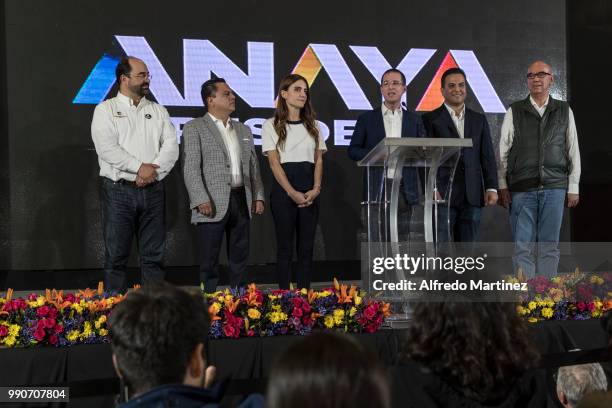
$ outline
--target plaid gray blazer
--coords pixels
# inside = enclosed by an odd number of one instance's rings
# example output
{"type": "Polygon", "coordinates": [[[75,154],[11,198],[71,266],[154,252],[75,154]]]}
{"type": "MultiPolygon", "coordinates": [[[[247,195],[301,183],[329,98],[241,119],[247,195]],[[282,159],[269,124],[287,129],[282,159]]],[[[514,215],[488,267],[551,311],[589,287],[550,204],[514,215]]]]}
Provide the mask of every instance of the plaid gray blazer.
{"type": "MultiPolygon", "coordinates": [[[[231,179],[230,158],[220,132],[207,112],[203,117],[193,119],[183,126],[183,147],[181,157],[183,176],[188,193],[192,212],[191,217],[191,223],[208,222],[216,222],[221,220],[227,212],[231,188],[231,179]],[[197,206],[210,200],[215,211],[213,217],[206,217],[197,211],[197,206]]],[[[239,122],[233,122],[241,148],[241,155],[243,178],[246,194],[246,199],[250,216],[253,201],[258,200],[264,201],[264,191],[252,134],[249,127],[239,122]]]]}

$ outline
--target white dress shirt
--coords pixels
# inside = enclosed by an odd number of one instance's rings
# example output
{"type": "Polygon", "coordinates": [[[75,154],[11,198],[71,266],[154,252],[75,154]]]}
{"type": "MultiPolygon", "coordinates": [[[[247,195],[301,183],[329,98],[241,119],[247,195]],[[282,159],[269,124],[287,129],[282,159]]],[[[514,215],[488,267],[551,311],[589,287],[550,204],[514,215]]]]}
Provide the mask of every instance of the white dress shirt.
{"type": "MultiPolygon", "coordinates": [[[[445,103],[444,105],[448,111],[454,124],[458,134],[459,134],[460,138],[464,139],[465,119],[465,112],[466,110],[465,103],[462,107],[462,109],[459,115],[457,115],[454,109],[445,103]]],[[[489,188],[485,192],[493,192],[497,193],[497,189],[489,188]]]]}
{"type": "Polygon", "coordinates": [[[228,118],[226,126],[224,125],[222,120],[218,119],[209,112],[208,113],[216,125],[221,135],[226,148],[229,154],[231,171],[231,187],[239,187],[243,186],[242,164],[241,159],[241,149],[231,118],[228,118]]]}
{"type": "MultiPolygon", "coordinates": [[[[390,109],[383,103],[381,109],[383,120],[385,133],[385,137],[399,138],[401,137],[402,125],[403,111],[400,105],[395,111],[390,109]]],[[[387,171],[387,178],[393,178],[394,174],[393,169],[389,168],[387,171]]]]}
{"type": "MultiPolygon", "coordinates": [[[[577,133],[573,111],[569,107],[569,119],[566,137],[566,147],[568,152],[569,162],[568,193],[579,194],[579,184],[581,169],[580,155],[578,142],[577,133]]],[[[509,108],[505,115],[502,125],[500,143],[499,147],[500,153],[500,165],[498,169],[498,178],[499,188],[504,189],[508,188],[506,179],[508,155],[513,142],[514,130],[512,109],[509,108]]],[[[530,102],[539,114],[543,116],[549,101],[548,97],[543,106],[539,107],[530,95],[530,102]]]]}
{"type": "Polygon", "coordinates": [[[157,170],[158,180],[162,179],[170,172],[178,157],[178,146],[175,129],[171,122],[166,108],[143,97],[137,106],[133,103],[132,99],[118,92],[117,96],[98,104],[95,109],[91,126],[92,137],[98,157],[100,168],[100,175],[115,181],[122,179],[130,181],[135,181],[139,169],[142,163],[152,163],[160,166],[157,170]]]}
{"type": "Polygon", "coordinates": [[[465,103],[462,107],[462,109],[459,115],[457,115],[454,109],[445,103],[444,105],[448,111],[454,124],[457,131],[460,137],[460,138],[464,138],[465,108],[465,103]]]}

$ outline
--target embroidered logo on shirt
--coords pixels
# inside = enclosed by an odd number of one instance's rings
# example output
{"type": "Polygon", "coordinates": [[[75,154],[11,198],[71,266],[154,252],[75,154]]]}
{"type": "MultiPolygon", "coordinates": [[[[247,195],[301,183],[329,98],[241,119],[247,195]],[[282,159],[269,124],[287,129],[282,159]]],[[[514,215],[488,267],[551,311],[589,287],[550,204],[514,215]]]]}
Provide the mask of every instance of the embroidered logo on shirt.
{"type": "Polygon", "coordinates": [[[145,118],[147,119],[151,119],[152,116],[149,114],[145,114],[145,118]]]}

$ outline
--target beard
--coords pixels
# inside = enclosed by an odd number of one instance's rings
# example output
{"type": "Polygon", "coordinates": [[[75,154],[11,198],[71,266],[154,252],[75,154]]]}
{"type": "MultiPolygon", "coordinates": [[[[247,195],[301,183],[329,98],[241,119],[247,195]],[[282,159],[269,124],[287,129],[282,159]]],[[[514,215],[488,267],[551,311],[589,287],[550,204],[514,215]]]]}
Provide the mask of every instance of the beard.
{"type": "Polygon", "coordinates": [[[143,84],[132,86],[130,86],[130,91],[131,91],[135,94],[141,96],[141,97],[149,94],[149,84],[147,84],[143,83],[143,84]]]}

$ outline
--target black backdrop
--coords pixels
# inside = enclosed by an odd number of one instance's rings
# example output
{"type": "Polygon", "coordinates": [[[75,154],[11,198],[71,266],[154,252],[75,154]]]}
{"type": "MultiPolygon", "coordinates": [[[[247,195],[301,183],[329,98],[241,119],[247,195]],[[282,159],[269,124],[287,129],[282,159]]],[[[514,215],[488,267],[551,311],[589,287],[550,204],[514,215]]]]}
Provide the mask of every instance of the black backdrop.
{"type": "MultiPolygon", "coordinates": [[[[541,58],[553,64],[557,78],[554,94],[566,100],[566,1],[483,1],[402,0],[333,2],[313,1],[289,8],[285,3],[260,1],[190,2],[127,2],[111,0],[102,2],[24,0],[4,2],[5,32],[1,32],[5,46],[0,53],[5,68],[0,83],[7,88],[0,96],[8,122],[0,142],[0,218],[0,269],[76,269],[101,267],[103,255],[98,167],[89,128],[94,105],[71,103],[102,54],[120,51],[114,35],[144,36],[179,90],[183,92],[183,39],[208,39],[247,73],[246,41],[274,42],[274,88],[282,76],[291,71],[309,43],[335,44],[373,107],[380,103],[377,82],[348,46],[353,45],[376,46],[393,67],[413,48],[430,48],[438,50],[409,85],[407,106],[414,110],[449,49],[473,50],[504,106],[526,95],[524,73],[529,62],[541,58]]],[[[358,260],[359,203],[361,196],[361,171],[347,158],[344,146],[334,146],[333,119],[354,120],[362,110],[348,110],[324,69],[312,87],[313,102],[320,118],[331,130],[325,162],[324,188],[315,257],[320,260],[358,260]]],[[[186,195],[179,172],[175,169],[167,179],[168,265],[196,265],[195,231],[190,227],[186,195]]],[[[270,212],[252,224],[251,263],[273,262],[275,246],[270,212]]],[[[502,210],[497,208],[484,211],[483,237],[486,241],[506,239],[509,230],[502,210]]],[[[239,97],[235,118],[271,117],[272,109],[251,108],[239,97]]],[[[171,116],[192,117],[202,115],[202,108],[168,106],[171,116]]],[[[496,146],[503,114],[488,113],[496,146]]],[[[475,110],[483,111],[472,91],[467,104],[475,110]]],[[[261,160],[265,185],[269,185],[271,175],[265,162],[261,160]]]]}

